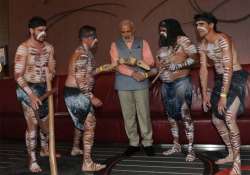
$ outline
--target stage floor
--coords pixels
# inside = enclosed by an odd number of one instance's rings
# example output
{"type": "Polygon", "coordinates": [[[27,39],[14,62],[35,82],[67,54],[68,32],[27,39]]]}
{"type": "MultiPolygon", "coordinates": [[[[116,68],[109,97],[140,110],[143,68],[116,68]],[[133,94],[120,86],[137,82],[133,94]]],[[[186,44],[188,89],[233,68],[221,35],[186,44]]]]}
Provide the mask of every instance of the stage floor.
{"type": "MultiPolygon", "coordinates": [[[[228,164],[219,166],[214,165],[213,160],[226,155],[225,151],[221,150],[221,147],[210,145],[203,146],[197,145],[196,146],[197,159],[193,162],[185,162],[185,154],[181,153],[166,157],[161,155],[161,152],[169,147],[168,145],[155,146],[156,154],[155,156],[151,157],[146,156],[142,151],[129,158],[121,156],[122,152],[126,149],[126,145],[98,145],[93,148],[93,156],[95,160],[101,163],[107,163],[107,168],[101,172],[93,173],[100,175],[158,175],[162,174],[167,175],[199,175],[226,174],[227,170],[232,165],[228,164]]],[[[0,141],[0,175],[28,175],[33,173],[29,173],[27,165],[27,158],[25,145],[23,141],[8,141],[0,141]]],[[[81,172],[82,156],[73,157],[69,155],[71,147],[70,143],[59,143],[57,146],[57,151],[62,154],[62,158],[57,159],[58,169],[58,175],[75,175],[94,174],[81,172]]],[[[241,151],[242,165],[242,175],[250,175],[250,147],[243,147],[241,151]]],[[[50,175],[49,162],[48,158],[42,158],[38,156],[38,159],[43,172],[38,174],[45,175],[50,175]]],[[[185,153],[185,148],[183,150],[185,153]]]]}

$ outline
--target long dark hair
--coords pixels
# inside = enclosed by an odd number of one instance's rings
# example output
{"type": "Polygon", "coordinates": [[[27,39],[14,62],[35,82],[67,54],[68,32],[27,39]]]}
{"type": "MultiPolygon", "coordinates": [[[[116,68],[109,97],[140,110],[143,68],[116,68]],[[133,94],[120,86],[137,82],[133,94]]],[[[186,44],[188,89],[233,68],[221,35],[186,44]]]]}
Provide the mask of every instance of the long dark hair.
{"type": "Polygon", "coordinates": [[[175,19],[164,19],[166,20],[162,20],[159,24],[159,28],[162,27],[167,29],[167,38],[160,36],[159,43],[160,47],[167,46],[173,46],[173,48],[176,44],[177,38],[179,36],[186,36],[186,35],[183,31],[179,22],[175,19]]]}

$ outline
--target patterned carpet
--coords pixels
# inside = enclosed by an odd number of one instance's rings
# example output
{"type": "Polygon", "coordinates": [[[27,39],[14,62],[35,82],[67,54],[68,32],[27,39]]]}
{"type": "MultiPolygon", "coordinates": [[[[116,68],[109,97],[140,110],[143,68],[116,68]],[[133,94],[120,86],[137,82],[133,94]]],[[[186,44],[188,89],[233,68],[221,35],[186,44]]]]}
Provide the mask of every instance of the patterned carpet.
{"type": "MultiPolygon", "coordinates": [[[[156,146],[156,155],[152,157],[146,156],[142,151],[130,157],[122,157],[121,153],[126,149],[126,145],[96,145],[93,150],[93,156],[95,160],[101,163],[105,163],[108,165],[106,169],[100,172],[94,173],[96,175],[162,175],[160,174],[169,175],[214,175],[212,174],[221,175],[226,175],[231,165],[229,164],[218,166],[214,165],[213,160],[226,155],[226,152],[222,150],[216,150],[210,145],[200,147],[196,146],[197,159],[193,162],[185,162],[185,153],[179,153],[168,157],[162,156],[161,152],[169,147],[170,145],[156,146]]],[[[0,141],[0,175],[26,175],[33,174],[28,171],[27,162],[26,149],[23,141],[0,141]]],[[[62,158],[57,159],[58,169],[58,175],[75,175],[94,174],[81,172],[82,156],[71,157],[69,153],[72,146],[68,143],[61,143],[57,145],[57,151],[62,154],[62,158]]],[[[250,147],[243,147],[241,151],[242,165],[242,175],[250,175],[250,147]]],[[[49,175],[50,173],[48,158],[43,158],[39,157],[39,162],[43,172],[39,175],[49,175]]]]}

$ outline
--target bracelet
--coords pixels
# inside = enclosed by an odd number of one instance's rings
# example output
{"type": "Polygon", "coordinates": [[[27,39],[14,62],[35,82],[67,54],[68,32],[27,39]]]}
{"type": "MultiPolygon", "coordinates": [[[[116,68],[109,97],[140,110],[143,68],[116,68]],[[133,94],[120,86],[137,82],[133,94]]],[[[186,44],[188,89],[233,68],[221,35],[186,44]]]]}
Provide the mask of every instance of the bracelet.
{"type": "Polygon", "coordinates": [[[220,93],[220,97],[225,97],[223,98],[227,97],[227,94],[226,93],[220,93]]]}
{"type": "Polygon", "coordinates": [[[148,73],[144,72],[145,79],[146,78],[148,78],[149,77],[148,73]]]}
{"type": "Polygon", "coordinates": [[[27,86],[26,86],[22,89],[29,95],[33,94],[32,93],[32,90],[27,86]]]}

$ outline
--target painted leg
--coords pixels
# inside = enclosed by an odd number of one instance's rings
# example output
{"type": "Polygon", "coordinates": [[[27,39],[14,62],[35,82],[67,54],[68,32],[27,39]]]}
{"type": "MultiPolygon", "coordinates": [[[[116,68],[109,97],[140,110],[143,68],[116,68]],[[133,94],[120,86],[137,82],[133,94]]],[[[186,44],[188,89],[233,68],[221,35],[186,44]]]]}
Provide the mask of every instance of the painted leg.
{"type": "Polygon", "coordinates": [[[27,127],[26,131],[25,136],[26,145],[29,159],[29,170],[33,173],[38,173],[42,171],[42,170],[38,164],[37,162],[36,155],[37,136],[37,132],[38,124],[33,111],[29,106],[22,104],[23,109],[25,118],[26,119],[27,127]]]}
{"type": "Polygon", "coordinates": [[[103,165],[98,163],[94,163],[91,157],[92,148],[94,140],[94,132],[96,124],[96,120],[94,115],[89,113],[85,121],[84,126],[83,141],[84,149],[83,158],[82,171],[88,171],[92,172],[94,171],[98,171],[106,167],[106,165],[103,165]]]}
{"type": "Polygon", "coordinates": [[[241,142],[240,137],[240,132],[237,123],[236,119],[237,115],[238,107],[239,109],[240,101],[238,97],[237,97],[226,113],[225,118],[227,126],[228,127],[231,141],[233,153],[233,165],[232,169],[229,174],[232,175],[241,175],[241,167],[240,150],[240,146],[241,142]]]}
{"type": "Polygon", "coordinates": [[[170,124],[171,128],[171,132],[173,137],[173,144],[174,144],[172,148],[163,152],[162,154],[166,156],[171,155],[175,153],[181,152],[181,145],[179,143],[179,132],[178,125],[176,121],[170,117],[169,116],[168,120],[170,124]]]}
{"type": "Polygon", "coordinates": [[[82,131],[76,128],[75,127],[74,131],[73,146],[71,151],[71,155],[73,156],[82,155],[83,153],[83,152],[80,148],[80,143],[82,135],[82,131]]]}
{"type": "Polygon", "coordinates": [[[186,161],[189,162],[194,161],[196,157],[195,154],[194,150],[193,149],[194,133],[194,127],[193,122],[191,118],[190,111],[186,103],[184,103],[181,109],[182,119],[185,127],[185,131],[188,142],[189,142],[188,147],[188,152],[186,157],[186,161]]]}
{"type": "Polygon", "coordinates": [[[42,157],[47,156],[49,155],[47,155],[49,151],[48,144],[49,138],[48,134],[44,134],[40,128],[40,137],[41,147],[40,156],[42,157]]]}
{"type": "Polygon", "coordinates": [[[230,140],[229,132],[225,122],[224,121],[219,119],[213,115],[212,116],[212,121],[218,132],[227,148],[228,152],[228,154],[225,158],[219,159],[216,161],[215,160],[215,164],[223,164],[233,162],[233,153],[232,146],[230,140]]]}
{"type": "MultiPolygon", "coordinates": [[[[42,129],[40,129],[40,137],[41,147],[40,156],[43,157],[49,157],[49,144],[48,146],[49,140],[49,134],[48,132],[44,133],[42,129]]],[[[44,117],[42,121],[44,126],[47,125],[49,125],[48,120],[49,120],[47,116],[45,119],[44,117]]],[[[61,156],[61,155],[57,153],[56,154],[56,158],[62,157],[61,156]]]]}

